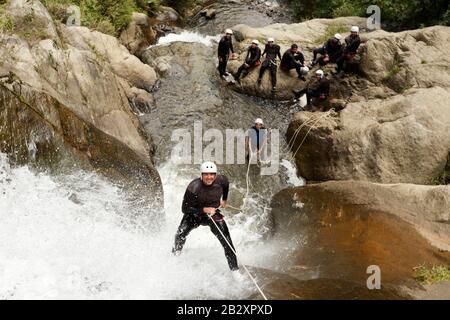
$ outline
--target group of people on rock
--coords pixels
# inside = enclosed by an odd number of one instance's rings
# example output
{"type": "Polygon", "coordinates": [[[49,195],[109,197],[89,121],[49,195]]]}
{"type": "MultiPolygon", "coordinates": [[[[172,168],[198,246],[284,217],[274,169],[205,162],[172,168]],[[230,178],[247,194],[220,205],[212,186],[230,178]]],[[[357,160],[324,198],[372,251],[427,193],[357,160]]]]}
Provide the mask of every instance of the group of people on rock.
{"type": "MultiPolygon", "coordinates": [[[[359,27],[353,25],[350,30],[350,35],[344,39],[344,43],[341,42],[343,37],[338,33],[328,40],[321,47],[313,49],[313,60],[307,65],[304,55],[297,44],[292,44],[290,48],[281,56],[281,47],[275,43],[275,39],[271,37],[268,38],[263,52],[261,54],[260,44],[258,40],[253,40],[247,51],[245,60],[234,75],[235,80],[240,84],[241,78],[246,77],[252,70],[260,65],[259,76],[257,80],[257,85],[260,86],[265,72],[269,69],[272,88],[272,92],[276,92],[277,86],[278,58],[280,62],[279,66],[282,71],[286,72],[295,69],[299,79],[306,81],[305,76],[317,65],[322,67],[329,63],[334,63],[337,65],[336,74],[341,75],[344,71],[344,66],[347,61],[353,60],[356,55],[361,42],[359,35],[359,27]]],[[[319,69],[315,72],[317,82],[307,88],[299,91],[293,91],[297,99],[306,94],[307,96],[308,106],[313,106],[328,98],[330,90],[330,82],[327,78],[323,70],[319,69]]],[[[230,75],[227,71],[227,64],[229,59],[235,55],[232,42],[233,30],[227,29],[224,36],[220,40],[218,48],[219,70],[220,76],[225,79],[230,75]]]]}

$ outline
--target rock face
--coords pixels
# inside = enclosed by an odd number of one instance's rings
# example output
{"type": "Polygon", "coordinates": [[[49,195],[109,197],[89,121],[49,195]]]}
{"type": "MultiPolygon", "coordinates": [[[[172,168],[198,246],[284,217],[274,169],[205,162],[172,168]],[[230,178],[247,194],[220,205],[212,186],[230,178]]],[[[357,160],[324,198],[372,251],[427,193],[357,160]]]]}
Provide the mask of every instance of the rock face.
{"type": "Polygon", "coordinates": [[[450,256],[446,253],[439,252],[429,244],[431,243],[447,250],[450,248],[449,226],[450,216],[450,187],[430,187],[410,185],[382,185],[359,182],[348,181],[344,182],[330,182],[298,188],[286,189],[277,194],[272,201],[272,210],[276,236],[283,237],[298,245],[298,251],[292,257],[295,263],[290,269],[290,274],[298,278],[307,270],[314,270],[319,278],[331,278],[365,283],[368,277],[366,270],[369,265],[378,265],[381,269],[382,283],[396,285],[413,285],[413,268],[424,263],[441,264],[450,262],[450,256]]]}
{"type": "Polygon", "coordinates": [[[428,184],[444,170],[450,149],[450,112],[447,101],[450,97],[450,91],[443,88],[436,87],[428,89],[412,89],[404,94],[383,100],[378,99],[348,104],[346,108],[337,115],[323,118],[324,114],[298,113],[289,127],[288,138],[292,140],[299,174],[309,180],[321,181],[328,180],[365,180],[386,183],[407,183],[428,184]]]}
{"type": "Polygon", "coordinates": [[[442,26],[435,26],[433,27],[397,33],[389,33],[380,30],[372,33],[366,34],[367,41],[363,48],[363,53],[361,56],[361,64],[360,68],[363,76],[373,83],[378,85],[382,84],[400,93],[409,88],[428,88],[436,86],[450,88],[450,56],[441,53],[448,51],[450,44],[450,28],[442,26]]]}
{"type": "Polygon", "coordinates": [[[418,30],[393,33],[378,31],[362,35],[364,43],[361,48],[360,62],[358,75],[350,75],[344,78],[332,78],[331,95],[332,107],[337,98],[345,109],[336,116],[319,119],[316,114],[300,113],[295,116],[288,132],[288,139],[292,140],[299,174],[307,179],[316,181],[353,179],[385,183],[409,183],[428,184],[443,172],[450,152],[450,139],[448,135],[450,116],[447,100],[450,96],[450,58],[440,53],[447,51],[450,41],[450,28],[438,26],[418,30]]]}
{"type": "Polygon", "coordinates": [[[68,27],[54,24],[43,5],[38,1],[26,1],[12,0],[9,9],[19,31],[15,34],[1,34],[0,39],[0,52],[2,59],[0,66],[1,103],[2,107],[0,132],[2,139],[1,151],[10,153],[13,159],[20,163],[34,161],[51,167],[61,165],[67,156],[75,158],[87,167],[96,168],[113,177],[125,177],[136,182],[136,188],[151,188],[151,194],[156,204],[161,205],[162,193],[160,178],[152,163],[153,148],[151,138],[144,135],[138,120],[130,106],[129,96],[136,95],[136,90],[150,90],[156,81],[156,74],[152,68],[142,63],[114,38],[82,27],[68,27]],[[41,28],[39,35],[23,34],[20,29],[25,24],[41,28]],[[35,12],[31,22],[23,20],[27,12],[35,12]],[[25,15],[19,15],[14,12],[20,12],[25,15]]]}
{"type": "Polygon", "coordinates": [[[145,49],[156,42],[156,31],[154,31],[150,23],[150,20],[146,14],[134,12],[132,16],[132,20],[128,27],[121,34],[119,38],[120,42],[128,49],[131,54],[138,56],[140,56],[145,49]]]}

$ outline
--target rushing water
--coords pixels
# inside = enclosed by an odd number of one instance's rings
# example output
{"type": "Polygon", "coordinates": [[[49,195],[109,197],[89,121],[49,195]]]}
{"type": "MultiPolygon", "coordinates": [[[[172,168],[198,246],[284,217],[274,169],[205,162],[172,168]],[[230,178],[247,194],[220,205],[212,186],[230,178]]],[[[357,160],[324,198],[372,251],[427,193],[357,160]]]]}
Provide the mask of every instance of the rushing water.
{"type": "MultiPolygon", "coordinates": [[[[168,164],[160,169],[166,190],[166,203],[167,217],[165,226],[158,232],[142,230],[125,218],[132,215],[134,210],[142,210],[129,204],[120,189],[94,174],[79,172],[67,176],[51,177],[46,174],[32,172],[28,167],[10,168],[7,158],[3,153],[0,157],[0,299],[125,299],[244,298],[255,291],[249,282],[237,284],[232,280],[220,244],[205,226],[192,232],[181,257],[173,257],[170,251],[174,233],[181,217],[179,207],[183,191],[189,179],[179,177],[177,172],[168,164]]],[[[249,265],[274,268],[274,263],[282,253],[282,248],[277,249],[278,244],[262,242],[260,234],[254,227],[254,217],[243,218],[236,214],[229,222],[231,231],[242,262],[249,265]]]]}
{"type": "MultiPolygon", "coordinates": [[[[181,219],[181,202],[187,184],[198,175],[198,165],[175,166],[170,159],[172,131],[177,128],[191,127],[195,121],[202,121],[205,129],[248,128],[258,116],[264,118],[270,128],[279,128],[281,133],[281,164],[279,174],[267,177],[260,176],[258,169],[231,165],[219,167],[231,180],[230,207],[225,213],[232,237],[241,263],[276,270],[282,270],[282,261],[295,244],[278,243],[270,240],[271,230],[269,204],[272,195],[283,187],[304,184],[297,176],[283,137],[289,120],[294,110],[282,103],[269,102],[235,93],[217,80],[214,50],[218,39],[217,34],[201,35],[201,25],[197,30],[168,35],[148,50],[152,58],[168,54],[166,48],[171,47],[171,69],[161,81],[159,89],[155,92],[156,108],[146,115],[141,116],[141,121],[157,143],[156,160],[164,187],[166,220],[162,228],[155,230],[133,219],[151,208],[143,208],[139,203],[131,202],[121,189],[97,175],[80,171],[56,177],[34,172],[28,167],[10,167],[7,156],[0,154],[0,299],[48,298],[67,299],[201,299],[245,298],[256,292],[251,282],[237,283],[232,279],[220,244],[207,227],[201,227],[190,234],[182,256],[174,257],[171,253],[174,234],[181,219]]],[[[243,15],[242,6],[236,8],[243,15]]]]}

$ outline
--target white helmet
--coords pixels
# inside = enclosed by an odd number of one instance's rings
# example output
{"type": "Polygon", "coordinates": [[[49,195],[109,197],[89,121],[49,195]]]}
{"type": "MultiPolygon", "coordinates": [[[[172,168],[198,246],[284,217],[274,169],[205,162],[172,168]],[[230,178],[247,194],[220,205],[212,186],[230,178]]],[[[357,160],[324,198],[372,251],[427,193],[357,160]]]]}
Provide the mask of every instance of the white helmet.
{"type": "Polygon", "coordinates": [[[306,65],[305,67],[301,67],[301,70],[300,68],[302,75],[307,75],[310,70],[306,65]]]}
{"type": "Polygon", "coordinates": [[[225,32],[227,34],[231,34],[232,36],[233,32],[231,29],[226,29],[225,32]]]}
{"type": "Polygon", "coordinates": [[[259,124],[263,125],[264,124],[262,119],[261,118],[257,118],[255,121],[255,124],[259,124]]]}
{"type": "Polygon", "coordinates": [[[342,36],[338,33],[337,32],[334,36],[334,38],[340,41],[342,38],[342,36]]]}
{"type": "Polygon", "coordinates": [[[267,42],[274,42],[275,41],[273,37],[269,37],[267,40],[267,42]]]}
{"type": "Polygon", "coordinates": [[[217,167],[215,163],[213,162],[204,162],[201,166],[201,173],[212,173],[217,174],[217,167]]]}
{"type": "Polygon", "coordinates": [[[352,26],[351,28],[351,32],[358,33],[359,33],[359,27],[357,26],[352,26]]]}
{"type": "Polygon", "coordinates": [[[324,77],[322,76],[324,76],[324,72],[321,70],[317,70],[316,72],[316,76],[324,77]]]}
{"type": "Polygon", "coordinates": [[[252,45],[253,44],[259,45],[259,41],[255,39],[252,41],[252,45]]]}

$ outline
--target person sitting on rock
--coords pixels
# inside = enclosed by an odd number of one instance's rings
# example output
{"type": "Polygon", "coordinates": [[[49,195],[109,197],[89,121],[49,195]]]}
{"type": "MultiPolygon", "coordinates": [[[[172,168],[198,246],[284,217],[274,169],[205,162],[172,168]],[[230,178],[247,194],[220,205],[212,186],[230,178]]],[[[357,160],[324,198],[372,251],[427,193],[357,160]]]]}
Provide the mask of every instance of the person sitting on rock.
{"type": "Polygon", "coordinates": [[[256,67],[261,64],[260,60],[261,56],[261,50],[259,47],[259,41],[257,40],[253,40],[251,45],[248,49],[245,61],[239,68],[236,74],[235,75],[235,81],[236,79],[239,83],[240,81],[241,73],[243,77],[243,78],[247,76],[249,72],[252,68],[256,67]]]}
{"type": "Polygon", "coordinates": [[[321,70],[316,70],[316,80],[311,89],[308,87],[302,90],[298,91],[293,91],[295,96],[297,99],[306,94],[307,98],[307,104],[306,108],[314,110],[317,106],[320,111],[323,111],[323,107],[320,103],[328,99],[329,94],[330,90],[330,82],[325,76],[324,72],[321,70]]]}
{"type": "Polygon", "coordinates": [[[265,54],[265,59],[262,63],[260,70],[259,77],[257,81],[257,85],[260,86],[261,84],[262,78],[266,70],[270,69],[271,80],[272,86],[272,92],[276,92],[277,76],[277,72],[278,66],[276,61],[277,57],[281,60],[280,46],[274,43],[274,38],[268,38],[268,42],[265,47],[265,49],[262,55],[263,57],[265,54]]]}
{"type": "Polygon", "coordinates": [[[317,48],[313,50],[313,60],[311,64],[311,67],[319,63],[322,67],[328,63],[335,63],[337,59],[341,55],[342,51],[342,44],[339,42],[342,40],[342,36],[337,33],[324,44],[323,47],[317,48]],[[316,58],[319,53],[322,56],[318,59],[316,58]]]}
{"type": "Polygon", "coordinates": [[[223,78],[229,75],[230,74],[226,71],[227,67],[227,64],[230,57],[234,52],[232,40],[233,31],[230,29],[225,30],[225,34],[221,39],[218,46],[218,56],[219,64],[218,69],[221,77],[223,78]]]}
{"type": "Polygon", "coordinates": [[[361,40],[359,34],[359,27],[357,26],[352,26],[351,29],[351,34],[347,37],[345,39],[346,46],[342,52],[342,54],[338,57],[336,61],[337,65],[337,72],[339,73],[343,72],[344,62],[353,60],[357,53],[359,47],[361,43],[361,40]]]}
{"type": "Polygon", "coordinates": [[[280,69],[286,72],[288,72],[293,69],[296,69],[299,79],[306,81],[305,75],[309,72],[309,68],[305,67],[305,60],[304,56],[302,52],[298,51],[298,44],[292,44],[291,48],[286,51],[283,56],[280,65],[280,69]]]}

